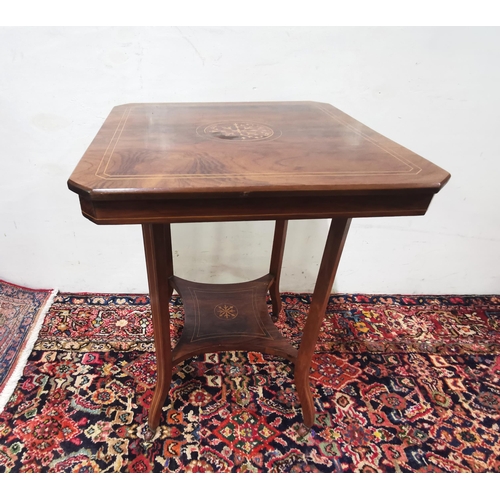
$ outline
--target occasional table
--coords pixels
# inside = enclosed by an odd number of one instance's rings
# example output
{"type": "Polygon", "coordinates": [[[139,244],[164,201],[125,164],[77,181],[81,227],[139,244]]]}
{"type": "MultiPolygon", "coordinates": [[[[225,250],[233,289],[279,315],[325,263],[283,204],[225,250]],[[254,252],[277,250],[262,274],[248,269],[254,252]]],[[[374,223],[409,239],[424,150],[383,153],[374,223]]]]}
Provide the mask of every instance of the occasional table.
{"type": "Polygon", "coordinates": [[[114,107],[69,179],[68,188],[78,194],[83,215],[96,224],[142,224],[157,361],[157,382],[149,413],[149,426],[154,430],[159,424],[162,408],[169,392],[173,367],[192,356],[207,352],[243,350],[260,352],[284,357],[294,364],[294,377],[306,427],[313,425],[315,412],[309,381],[311,360],[351,220],[356,217],[410,216],[425,214],[433,197],[449,179],[449,173],[369,128],[328,104],[313,102],[258,102],[253,103],[129,104],[114,107]],[[175,223],[275,220],[275,231],[268,274],[251,282],[219,285],[190,282],[174,275],[170,224],[175,223]],[[288,219],[332,219],[308,316],[298,351],[283,337],[273,322],[281,310],[279,283],[288,219]],[[181,339],[171,351],[169,303],[174,288],[180,294],[185,310],[185,323],[181,339]],[[268,291],[272,301],[272,318],[265,303],[268,291]]]}

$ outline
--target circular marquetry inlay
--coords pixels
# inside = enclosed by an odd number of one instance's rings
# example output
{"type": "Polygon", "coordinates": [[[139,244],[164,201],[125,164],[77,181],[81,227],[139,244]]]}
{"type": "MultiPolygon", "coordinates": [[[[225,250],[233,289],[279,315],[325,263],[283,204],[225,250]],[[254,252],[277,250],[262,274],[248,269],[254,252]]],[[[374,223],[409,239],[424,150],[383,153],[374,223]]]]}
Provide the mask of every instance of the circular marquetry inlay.
{"type": "Polygon", "coordinates": [[[220,319],[230,320],[236,318],[238,314],[237,308],[231,304],[223,303],[216,306],[214,310],[215,315],[220,319]]]}
{"type": "Polygon", "coordinates": [[[262,124],[247,122],[219,122],[206,126],[203,130],[203,134],[217,140],[246,141],[260,141],[269,139],[274,135],[274,131],[269,126],[262,124]]]}

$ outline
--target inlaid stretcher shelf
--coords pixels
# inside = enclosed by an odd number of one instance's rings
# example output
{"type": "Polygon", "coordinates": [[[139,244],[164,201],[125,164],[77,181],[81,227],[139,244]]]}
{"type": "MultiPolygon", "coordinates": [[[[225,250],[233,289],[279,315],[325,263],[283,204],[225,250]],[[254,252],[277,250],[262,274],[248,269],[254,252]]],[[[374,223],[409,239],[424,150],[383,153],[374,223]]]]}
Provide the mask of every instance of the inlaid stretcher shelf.
{"type": "Polygon", "coordinates": [[[328,104],[315,102],[257,102],[253,103],[140,103],[115,106],[69,178],[68,187],[79,195],[82,214],[96,224],[142,224],[154,332],[157,368],[157,383],[149,412],[149,424],[152,429],[158,427],[169,392],[173,366],[195,354],[217,350],[255,350],[282,356],[294,362],[294,381],[301,404],[305,425],[310,426],[314,423],[315,410],[309,379],[311,361],[351,221],[355,217],[415,216],[425,214],[434,196],[449,181],[449,173],[328,104]],[[172,223],[247,221],[275,220],[275,230],[268,276],[247,283],[221,286],[192,283],[174,276],[171,231],[172,223]],[[264,298],[268,289],[271,297],[273,318],[281,311],[279,283],[288,219],[332,219],[309,311],[298,350],[294,349],[278,332],[269,317],[264,298]],[[182,338],[175,350],[171,351],[169,303],[174,287],[181,293],[186,307],[186,322],[182,338]]]}
{"type": "Polygon", "coordinates": [[[266,303],[267,292],[274,279],[272,275],[266,275],[256,280],[243,283],[220,285],[204,284],[185,280],[178,277],[172,277],[169,282],[180,294],[184,306],[185,318],[182,335],[172,353],[174,366],[187,358],[204,353],[226,351],[254,351],[281,356],[293,361],[297,358],[297,350],[281,334],[272,321],[266,303]]]}

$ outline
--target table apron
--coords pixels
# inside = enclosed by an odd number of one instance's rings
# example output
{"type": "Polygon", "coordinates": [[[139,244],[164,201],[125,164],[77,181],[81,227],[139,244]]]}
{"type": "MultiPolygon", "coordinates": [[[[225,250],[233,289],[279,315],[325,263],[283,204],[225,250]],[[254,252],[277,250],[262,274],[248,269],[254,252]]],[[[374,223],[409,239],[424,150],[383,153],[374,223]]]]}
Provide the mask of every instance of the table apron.
{"type": "Polygon", "coordinates": [[[428,193],[420,194],[379,195],[321,196],[222,198],[210,199],[204,198],[190,199],[94,201],[84,197],[79,197],[83,215],[97,224],[128,224],[194,222],[295,219],[375,217],[392,216],[412,216],[425,214],[434,195],[428,193]]]}

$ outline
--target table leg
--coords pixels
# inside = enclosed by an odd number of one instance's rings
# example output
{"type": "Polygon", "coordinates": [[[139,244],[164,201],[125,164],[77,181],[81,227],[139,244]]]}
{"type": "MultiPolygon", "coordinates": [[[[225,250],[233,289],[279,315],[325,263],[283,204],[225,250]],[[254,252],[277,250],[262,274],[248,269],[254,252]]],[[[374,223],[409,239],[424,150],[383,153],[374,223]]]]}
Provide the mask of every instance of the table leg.
{"type": "Polygon", "coordinates": [[[295,368],[295,383],[302,408],[304,423],[308,428],[314,424],[315,413],[314,404],[309,381],[310,367],[321,325],[323,321],[326,308],[349,228],[352,219],[332,219],[317,279],[307,320],[304,328],[295,368]]]}
{"type": "Polygon", "coordinates": [[[170,340],[170,321],[169,302],[173,291],[168,279],[173,275],[173,266],[170,224],[143,224],[143,234],[150,299],[152,313],[157,369],[157,382],[149,413],[148,421],[150,429],[154,432],[160,421],[162,407],[169,392],[172,374],[172,356],[170,340]]]}
{"type": "Polygon", "coordinates": [[[279,284],[282,265],[285,242],[288,222],[287,220],[276,220],[275,230],[271,257],[270,270],[270,274],[273,275],[274,279],[269,289],[272,303],[272,317],[273,321],[277,321],[280,312],[282,308],[281,299],[279,289],[279,284]]]}

